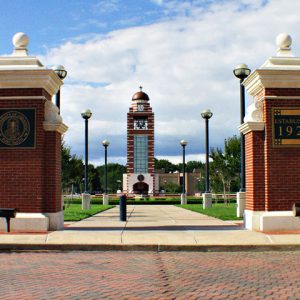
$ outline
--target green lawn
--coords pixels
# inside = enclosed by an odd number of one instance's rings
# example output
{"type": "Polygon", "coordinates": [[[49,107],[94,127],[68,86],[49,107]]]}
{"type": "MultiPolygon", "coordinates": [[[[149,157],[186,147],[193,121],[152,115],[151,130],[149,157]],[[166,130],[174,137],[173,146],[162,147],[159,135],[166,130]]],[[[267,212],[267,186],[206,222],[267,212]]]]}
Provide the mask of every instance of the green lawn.
{"type": "MultiPolygon", "coordinates": [[[[154,197],[156,198],[151,197],[148,199],[141,199],[143,200],[131,198],[127,198],[127,204],[130,205],[173,205],[180,204],[181,200],[179,195],[178,197],[174,196],[170,197],[166,196],[161,196],[163,197],[154,197]]],[[[189,204],[202,205],[202,198],[193,196],[189,196],[188,195],[187,200],[189,204]]],[[[91,204],[93,205],[100,204],[104,203],[102,197],[92,197],[91,200],[91,204]]],[[[65,203],[81,204],[82,200],[81,198],[73,198],[73,200],[65,198],[65,203]]],[[[119,198],[113,197],[110,196],[109,201],[110,205],[118,205],[119,203],[119,198]]],[[[237,201],[233,198],[229,200],[231,203],[235,203],[237,201]]],[[[223,199],[218,199],[218,203],[223,203],[223,199]]],[[[215,203],[216,199],[212,201],[215,203]]]]}
{"type": "Polygon", "coordinates": [[[212,208],[205,209],[205,211],[202,207],[202,204],[198,204],[176,205],[177,206],[182,207],[182,208],[197,212],[210,216],[223,220],[242,220],[242,218],[238,218],[236,215],[236,204],[231,202],[229,206],[227,206],[222,203],[212,204],[212,208]]]}
{"type": "Polygon", "coordinates": [[[82,210],[81,205],[82,204],[71,204],[68,206],[66,205],[64,212],[64,221],[78,221],[84,219],[93,215],[99,212],[104,211],[113,207],[115,206],[111,205],[105,205],[93,204],[90,210],[82,210]]]}

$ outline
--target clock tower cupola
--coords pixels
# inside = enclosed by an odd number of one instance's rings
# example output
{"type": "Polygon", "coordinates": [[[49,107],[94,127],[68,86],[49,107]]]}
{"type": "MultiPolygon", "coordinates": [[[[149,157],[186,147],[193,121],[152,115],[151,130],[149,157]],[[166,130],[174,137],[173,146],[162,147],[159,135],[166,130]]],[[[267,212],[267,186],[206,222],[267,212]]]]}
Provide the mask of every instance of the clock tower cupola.
{"type": "Polygon", "coordinates": [[[132,102],[127,115],[127,174],[124,174],[123,183],[123,189],[125,193],[139,195],[155,195],[158,191],[158,187],[156,188],[157,183],[156,183],[154,171],[154,114],[149,102],[149,96],[143,91],[141,86],[139,91],[132,96],[132,102]]]}

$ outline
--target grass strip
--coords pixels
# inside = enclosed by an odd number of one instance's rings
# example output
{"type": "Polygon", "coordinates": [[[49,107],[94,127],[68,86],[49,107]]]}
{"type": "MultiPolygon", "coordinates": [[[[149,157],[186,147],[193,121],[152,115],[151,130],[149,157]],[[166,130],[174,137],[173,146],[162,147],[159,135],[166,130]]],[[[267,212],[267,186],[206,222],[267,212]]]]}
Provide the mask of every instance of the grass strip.
{"type": "Polygon", "coordinates": [[[115,206],[111,205],[105,205],[93,204],[89,210],[82,210],[82,208],[81,204],[69,204],[71,205],[66,205],[64,212],[64,221],[79,221],[100,212],[104,211],[113,207],[115,206]]]}
{"type": "Polygon", "coordinates": [[[232,203],[230,203],[227,207],[225,204],[221,203],[215,203],[217,204],[213,204],[211,208],[204,209],[203,210],[202,205],[189,204],[183,205],[176,205],[176,206],[193,211],[223,220],[242,220],[242,218],[238,218],[236,215],[236,204],[232,203]]]}
{"type": "MultiPolygon", "coordinates": [[[[127,202],[127,205],[173,205],[180,204],[181,200],[180,197],[164,197],[152,198],[148,199],[136,199],[128,198],[126,202],[127,202]]],[[[188,196],[186,201],[190,204],[197,204],[202,205],[202,198],[198,197],[188,196]]],[[[81,204],[82,200],[81,198],[75,198],[71,199],[65,198],[65,204],[71,203],[76,204],[81,204]]],[[[91,203],[92,205],[97,204],[102,204],[103,200],[102,198],[98,197],[92,197],[91,199],[91,203]]],[[[111,197],[109,199],[109,203],[112,205],[119,205],[119,198],[111,197]]],[[[213,203],[224,203],[223,199],[214,200],[213,198],[213,203]]],[[[230,199],[230,202],[235,204],[237,200],[233,199],[230,199]]]]}

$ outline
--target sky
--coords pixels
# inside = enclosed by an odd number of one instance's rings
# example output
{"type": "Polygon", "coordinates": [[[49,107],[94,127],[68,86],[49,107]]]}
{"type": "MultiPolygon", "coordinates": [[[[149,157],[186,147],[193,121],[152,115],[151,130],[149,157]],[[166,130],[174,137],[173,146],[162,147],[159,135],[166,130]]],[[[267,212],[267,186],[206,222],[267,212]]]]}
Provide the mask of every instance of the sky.
{"type": "MultiPolygon", "coordinates": [[[[150,98],[150,103],[155,114],[155,156],[177,163],[181,161],[181,151],[180,140],[185,139],[189,142],[186,148],[187,160],[204,160],[205,144],[205,124],[200,112],[208,108],[214,113],[210,123],[210,147],[223,147],[224,139],[239,134],[238,128],[240,120],[239,93],[239,81],[234,76],[232,71],[237,64],[246,63],[252,71],[259,67],[271,56],[276,55],[276,36],[284,31],[291,35],[293,40],[292,49],[295,56],[300,56],[300,1],[272,0],[129,0],[11,0],[0,2],[1,17],[0,34],[0,55],[8,55],[12,53],[12,36],[17,32],[25,32],[29,37],[29,54],[38,57],[45,66],[50,67],[61,63],[67,69],[68,74],[61,89],[61,114],[69,129],[64,138],[72,153],[84,158],[84,121],[79,114],[86,108],[92,109],[93,114],[89,122],[89,160],[96,165],[104,163],[104,148],[101,140],[110,139],[109,154],[109,161],[126,164],[126,119],[133,94],[138,91],[140,84],[150,98]]],[[[252,98],[246,95],[246,105],[251,104],[252,98]]]]}

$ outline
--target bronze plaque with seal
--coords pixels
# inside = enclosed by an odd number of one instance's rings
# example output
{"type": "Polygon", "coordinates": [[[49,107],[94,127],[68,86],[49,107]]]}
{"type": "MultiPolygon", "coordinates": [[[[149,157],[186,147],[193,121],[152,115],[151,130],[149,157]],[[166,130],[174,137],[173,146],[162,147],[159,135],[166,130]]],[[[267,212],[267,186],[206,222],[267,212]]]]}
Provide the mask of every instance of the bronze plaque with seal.
{"type": "Polygon", "coordinates": [[[35,132],[36,114],[35,109],[0,109],[0,148],[35,148],[35,132]]]}
{"type": "Polygon", "coordinates": [[[272,108],[272,121],[273,147],[283,147],[296,146],[300,147],[300,108],[272,108]]]}

